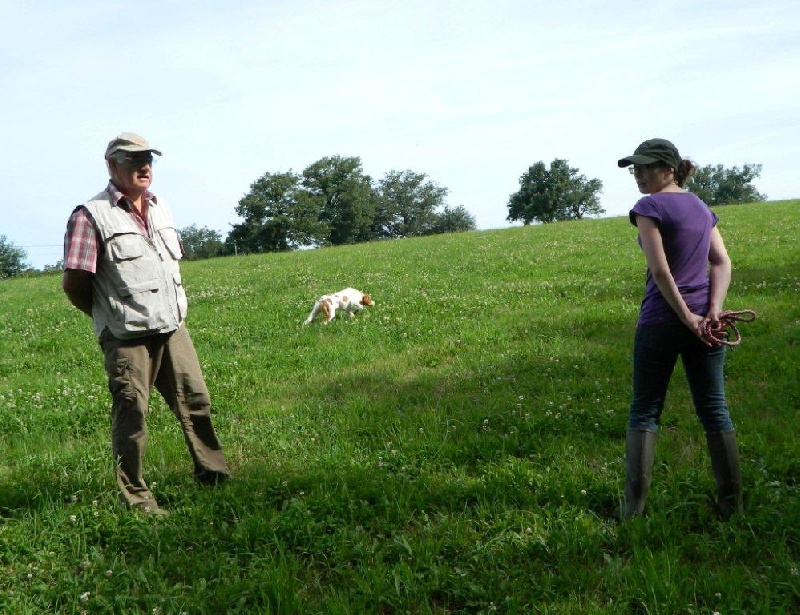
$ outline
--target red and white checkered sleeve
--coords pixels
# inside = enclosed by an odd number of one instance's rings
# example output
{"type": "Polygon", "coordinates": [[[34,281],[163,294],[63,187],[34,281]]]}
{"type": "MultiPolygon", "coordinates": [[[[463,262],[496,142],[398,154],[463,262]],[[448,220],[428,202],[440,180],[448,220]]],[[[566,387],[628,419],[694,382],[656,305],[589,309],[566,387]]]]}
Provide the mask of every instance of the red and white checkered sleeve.
{"type": "Polygon", "coordinates": [[[96,273],[98,250],[98,241],[96,228],[87,211],[84,207],[79,207],[73,212],[68,221],[64,241],[64,253],[63,268],[87,271],[91,273],[96,273]]]}

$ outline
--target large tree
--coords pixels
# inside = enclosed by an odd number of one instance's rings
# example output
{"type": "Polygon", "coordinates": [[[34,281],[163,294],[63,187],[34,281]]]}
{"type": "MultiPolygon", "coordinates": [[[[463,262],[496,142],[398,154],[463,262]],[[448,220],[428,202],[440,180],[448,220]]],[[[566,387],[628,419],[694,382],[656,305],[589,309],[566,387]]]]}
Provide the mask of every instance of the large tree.
{"type": "Polygon", "coordinates": [[[327,226],[320,222],[320,204],[309,197],[301,186],[300,177],[291,171],[282,173],[266,173],[252,184],[250,192],[241,199],[235,210],[244,222],[234,225],[226,240],[227,252],[251,252],[252,253],[284,251],[323,242],[327,236],[327,226]]]}
{"type": "Polygon", "coordinates": [[[738,167],[726,168],[719,164],[699,167],[694,174],[686,184],[686,188],[697,195],[709,206],[756,202],[762,202],[766,200],[766,196],[758,192],[751,182],[760,176],[762,167],[760,164],[745,164],[740,170],[738,167]]]}
{"type": "Polygon", "coordinates": [[[475,218],[463,205],[459,205],[453,208],[445,205],[443,211],[436,214],[437,220],[434,226],[434,232],[438,234],[459,232],[476,230],[476,222],[475,218]]]}
{"type": "Polygon", "coordinates": [[[194,224],[179,230],[181,241],[185,254],[186,260],[195,260],[206,259],[218,256],[224,253],[224,245],[221,234],[217,231],[205,227],[199,228],[194,224]]]}
{"type": "MultiPolygon", "coordinates": [[[[292,172],[265,174],[251,185],[250,192],[239,201],[235,211],[244,221],[234,225],[225,242],[225,253],[252,253],[291,250],[299,247],[356,243],[376,239],[415,236],[475,229],[475,220],[462,205],[451,209],[443,203],[448,191],[431,180],[423,173],[391,171],[374,187],[371,178],[363,173],[360,158],[335,156],[321,159],[306,168],[300,176],[292,172]]],[[[182,231],[190,236],[197,236],[197,230],[191,227],[182,231]]]]}
{"type": "Polygon", "coordinates": [[[23,272],[27,268],[26,257],[27,256],[24,250],[15,246],[7,239],[5,235],[0,235],[0,279],[8,278],[16,276],[23,272]]]}
{"type": "Polygon", "coordinates": [[[599,193],[602,189],[602,182],[598,179],[589,180],[575,168],[571,168],[566,160],[555,158],[548,169],[542,161],[535,163],[520,179],[520,190],[509,197],[507,221],[521,221],[526,225],[536,221],[545,223],[563,220],[578,220],[590,215],[598,215],[606,212],[599,204],[599,193]]]}
{"type": "Polygon", "coordinates": [[[302,185],[309,197],[308,208],[319,212],[318,220],[327,227],[328,231],[325,243],[336,245],[356,243],[369,240],[373,238],[371,229],[376,210],[376,201],[370,177],[363,173],[360,157],[348,157],[334,156],[324,158],[307,167],[302,173],[302,185]]]}
{"type": "Polygon", "coordinates": [[[373,233],[380,238],[392,238],[428,235],[434,233],[438,220],[436,210],[444,206],[444,200],[447,194],[447,189],[439,186],[428,178],[425,173],[416,173],[410,170],[401,171],[391,170],[379,183],[377,191],[377,209],[373,226],[373,233]]]}

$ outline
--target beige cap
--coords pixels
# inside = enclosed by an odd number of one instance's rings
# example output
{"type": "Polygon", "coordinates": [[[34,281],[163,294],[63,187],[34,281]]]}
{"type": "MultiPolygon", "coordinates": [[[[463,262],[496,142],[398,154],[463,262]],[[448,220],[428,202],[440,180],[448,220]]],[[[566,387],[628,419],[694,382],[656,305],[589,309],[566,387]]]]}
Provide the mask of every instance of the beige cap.
{"type": "Polygon", "coordinates": [[[109,159],[113,154],[119,151],[128,152],[151,152],[157,155],[162,156],[161,152],[151,147],[146,139],[136,134],[128,132],[123,132],[109,142],[105,154],[105,159],[109,159]]]}

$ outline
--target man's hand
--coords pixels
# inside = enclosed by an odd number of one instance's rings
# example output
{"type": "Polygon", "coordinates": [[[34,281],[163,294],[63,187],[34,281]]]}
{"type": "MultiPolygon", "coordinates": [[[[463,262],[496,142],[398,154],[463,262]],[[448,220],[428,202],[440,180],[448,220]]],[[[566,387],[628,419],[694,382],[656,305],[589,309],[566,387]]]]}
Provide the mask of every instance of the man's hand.
{"type": "Polygon", "coordinates": [[[86,314],[92,316],[92,274],[86,271],[73,269],[65,269],[62,280],[62,288],[70,302],[77,308],[86,314]]]}

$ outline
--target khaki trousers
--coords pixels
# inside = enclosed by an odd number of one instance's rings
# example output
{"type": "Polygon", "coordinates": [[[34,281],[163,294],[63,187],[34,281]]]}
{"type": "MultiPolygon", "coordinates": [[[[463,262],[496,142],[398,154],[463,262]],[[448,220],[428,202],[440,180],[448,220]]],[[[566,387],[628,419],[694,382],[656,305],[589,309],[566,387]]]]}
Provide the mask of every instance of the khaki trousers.
{"type": "Polygon", "coordinates": [[[147,417],[151,389],[155,387],[179,421],[188,448],[193,460],[195,477],[201,482],[210,483],[223,480],[230,474],[220,444],[215,434],[210,417],[210,397],[203,378],[196,352],[188,332],[183,325],[173,332],[148,336],[131,340],[121,340],[114,337],[106,330],[100,337],[112,401],[112,450],[117,466],[117,480],[123,501],[130,506],[147,510],[158,510],[158,505],[142,476],[142,465],[148,441],[147,417]]]}

